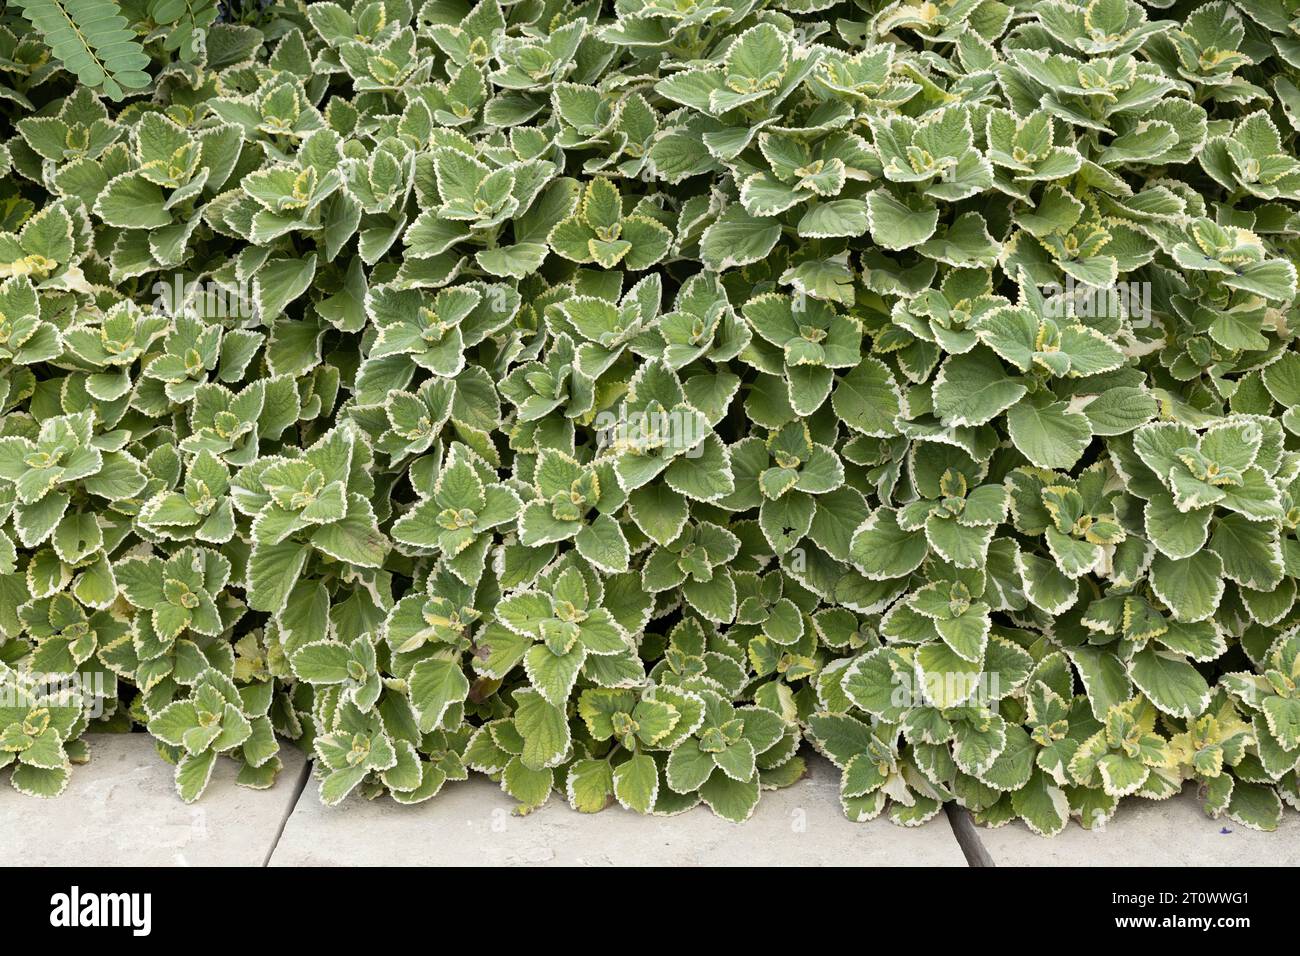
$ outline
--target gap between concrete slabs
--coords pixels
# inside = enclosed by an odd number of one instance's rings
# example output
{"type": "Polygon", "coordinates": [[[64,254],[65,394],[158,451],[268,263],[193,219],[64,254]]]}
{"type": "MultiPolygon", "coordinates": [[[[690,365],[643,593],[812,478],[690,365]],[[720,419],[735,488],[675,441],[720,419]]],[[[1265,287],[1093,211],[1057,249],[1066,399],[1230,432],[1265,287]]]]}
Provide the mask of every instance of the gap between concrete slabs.
{"type": "Polygon", "coordinates": [[[862,825],[845,819],[838,800],[839,773],[821,757],[811,756],[809,776],[788,789],[764,792],[753,818],[739,826],[716,817],[704,806],[671,818],[641,816],[614,805],[593,816],[575,812],[556,794],[544,807],[522,818],[511,814],[515,802],[486,777],[474,773],[468,781],[450,784],[436,798],[416,806],[402,806],[384,798],[369,802],[355,795],[334,809],[321,806],[314,783],[299,800],[270,858],[271,866],[354,865],[738,865],[743,866],[890,865],[967,866],[967,858],[943,814],[921,827],[904,829],[882,818],[862,825]]]}
{"type": "Polygon", "coordinates": [[[235,785],[236,763],[227,759],[219,759],[206,794],[194,804],[184,804],[175,792],[172,766],[164,762],[148,734],[91,734],[86,737],[92,755],[89,763],[75,767],[68,788],[57,798],[43,800],[17,793],[5,779],[0,785],[0,859],[28,866],[119,866],[125,863],[144,866],[264,866],[306,783],[310,767],[299,749],[283,742],[280,753],[285,768],[270,791],[257,791],[235,785]]]}
{"type": "Polygon", "coordinates": [[[948,803],[944,809],[956,839],[970,867],[991,867],[996,865],[980,840],[979,831],[968,811],[954,803],[948,803]]]}
{"type": "MultiPolygon", "coordinates": [[[[269,867],[271,859],[290,819],[302,798],[312,774],[313,762],[307,759],[295,745],[294,749],[303,757],[303,766],[293,782],[294,789],[292,799],[288,802],[271,841],[260,864],[262,868],[269,867]]],[[[287,745],[282,741],[282,747],[291,745],[287,745]]]]}

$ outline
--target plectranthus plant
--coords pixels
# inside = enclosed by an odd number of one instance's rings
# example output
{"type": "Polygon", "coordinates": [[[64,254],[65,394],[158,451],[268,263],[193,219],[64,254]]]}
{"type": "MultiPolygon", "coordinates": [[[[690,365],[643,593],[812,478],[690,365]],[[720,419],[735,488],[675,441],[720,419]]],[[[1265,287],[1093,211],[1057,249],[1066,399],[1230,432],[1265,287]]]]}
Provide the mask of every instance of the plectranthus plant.
{"type": "Polygon", "coordinates": [[[837,768],[846,816],[920,826],[954,802],[985,826],[1020,822],[1040,835],[1102,826],[1129,803],[1193,791],[1207,814],[1268,831],[1300,800],[1300,358],[1294,345],[1300,228],[1300,43],[1291,6],[1279,2],[704,0],[350,0],[248,4],[25,0],[0,12],[0,773],[24,794],[56,797],[105,732],[152,734],[184,801],[200,799],[220,762],[234,761],[237,786],[272,787],[289,747],[306,753],[326,804],[383,798],[409,805],[486,774],[526,813],[549,802],[668,816],[699,806],[739,823],[823,759],[837,768]]]}

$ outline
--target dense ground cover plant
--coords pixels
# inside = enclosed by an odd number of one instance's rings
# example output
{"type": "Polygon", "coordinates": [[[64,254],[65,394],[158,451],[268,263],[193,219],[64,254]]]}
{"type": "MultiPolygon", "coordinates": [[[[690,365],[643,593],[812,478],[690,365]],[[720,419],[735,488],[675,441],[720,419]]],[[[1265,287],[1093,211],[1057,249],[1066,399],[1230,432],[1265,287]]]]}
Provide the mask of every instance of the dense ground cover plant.
{"type": "Polygon", "coordinates": [[[1299,797],[1300,358],[1293,347],[1300,201],[1300,22],[1289,0],[1198,3],[815,0],[480,0],[230,3],[153,0],[21,0],[0,19],[0,563],[0,764],[23,793],[58,795],[100,731],[148,730],[188,801],[200,797],[218,759],[234,759],[242,785],[271,786],[286,744],[311,752],[325,802],[356,792],[414,804],[474,771],[490,775],[527,810],[560,793],[577,809],[676,813],[701,803],[736,822],[804,772],[803,741],[839,766],[846,814],[918,825],[955,800],[990,825],[1021,819],[1040,834],[1107,821],[1123,796],[1162,800],[1194,780],[1208,812],[1269,830],[1299,797]]]}

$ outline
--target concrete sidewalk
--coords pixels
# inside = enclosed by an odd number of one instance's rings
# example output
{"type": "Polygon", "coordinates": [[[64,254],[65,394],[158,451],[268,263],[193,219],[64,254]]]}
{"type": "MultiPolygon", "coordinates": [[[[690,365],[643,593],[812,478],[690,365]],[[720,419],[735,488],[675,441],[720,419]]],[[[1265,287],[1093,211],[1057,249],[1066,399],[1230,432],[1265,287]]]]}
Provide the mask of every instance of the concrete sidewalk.
{"type": "Polygon", "coordinates": [[[12,789],[6,776],[0,784],[0,859],[18,865],[103,866],[184,866],[189,865],[264,866],[305,784],[309,767],[301,751],[282,743],[280,757],[285,767],[271,791],[256,791],[235,785],[236,763],[230,759],[219,759],[205,796],[193,804],[183,804],[174,787],[173,769],[158,753],[151,737],[145,734],[94,734],[86,737],[91,749],[91,762],[74,768],[67,790],[54,800],[27,797],[12,789]]]}
{"type": "Polygon", "coordinates": [[[1087,831],[1073,822],[1055,838],[1040,838],[1018,821],[995,829],[974,827],[964,809],[950,808],[958,835],[972,857],[968,834],[972,832],[984,857],[976,865],[1015,866],[1291,866],[1300,865],[1300,813],[1285,807],[1280,827],[1274,832],[1260,832],[1239,824],[1225,816],[1213,820],[1204,813],[1194,785],[1188,784],[1180,794],[1162,802],[1126,797],[1113,818],[1102,827],[1087,831]]]}
{"type": "Polygon", "coordinates": [[[702,806],[675,817],[642,816],[614,805],[597,814],[577,814],[556,794],[544,807],[522,818],[510,814],[515,802],[486,777],[474,773],[468,781],[448,785],[436,798],[415,807],[404,807],[387,800],[368,802],[354,796],[335,809],[321,806],[312,784],[299,802],[270,861],[272,866],[337,865],[618,865],[693,866],[700,865],[805,866],[966,865],[966,859],[944,814],[921,827],[905,829],[882,819],[858,825],[846,820],[839,803],[837,771],[822,758],[811,758],[809,776],[790,788],[763,793],[754,816],[743,825],[729,823],[702,806]]]}
{"type": "Polygon", "coordinates": [[[1300,815],[1288,809],[1278,832],[1267,834],[1203,815],[1191,786],[1170,801],[1128,800],[1104,830],[1088,832],[1073,824],[1055,838],[1043,840],[1018,823],[994,830],[975,828],[963,810],[953,807],[920,828],[900,828],[884,819],[857,825],[846,820],[838,803],[838,772],[820,757],[809,756],[810,776],[789,789],[764,793],[754,817],[744,825],[729,824],[702,807],[672,818],[643,817],[614,806],[594,816],[575,813],[558,794],[543,808],[522,818],[511,813],[514,802],[482,774],[448,786],[434,799],[414,807],[353,796],[338,808],[322,807],[303,755],[286,742],[280,754],[286,766],[273,790],[259,793],[234,785],[235,763],[222,760],[204,797],[188,807],[174,793],[171,767],[162,760],[148,735],[91,735],[92,761],[75,769],[68,791],[51,802],[24,797],[0,780],[0,860],[15,865],[146,866],[225,865],[255,866],[440,865],[740,865],[744,866],[1033,865],[1300,865],[1300,815]]]}

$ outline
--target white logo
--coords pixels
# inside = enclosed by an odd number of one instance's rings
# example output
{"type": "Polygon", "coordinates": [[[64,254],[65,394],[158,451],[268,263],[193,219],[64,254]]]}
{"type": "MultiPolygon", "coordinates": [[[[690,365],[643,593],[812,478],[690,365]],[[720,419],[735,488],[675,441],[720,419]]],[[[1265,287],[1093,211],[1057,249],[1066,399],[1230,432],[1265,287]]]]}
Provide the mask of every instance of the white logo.
{"type": "Polygon", "coordinates": [[[51,898],[50,924],[54,927],[130,927],[136,937],[148,936],[151,931],[151,893],[81,893],[78,886],[73,885],[69,893],[56,893],[51,898]]]}

